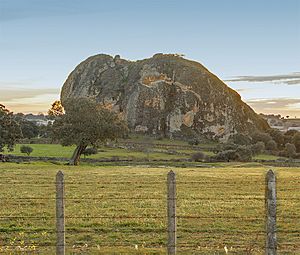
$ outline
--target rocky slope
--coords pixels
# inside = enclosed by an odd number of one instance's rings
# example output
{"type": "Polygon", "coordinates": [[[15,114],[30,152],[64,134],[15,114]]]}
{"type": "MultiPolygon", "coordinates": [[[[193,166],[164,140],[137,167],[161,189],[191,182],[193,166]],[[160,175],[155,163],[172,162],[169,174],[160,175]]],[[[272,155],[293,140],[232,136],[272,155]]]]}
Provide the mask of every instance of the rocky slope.
{"type": "Polygon", "coordinates": [[[240,95],[229,87],[199,63],[185,59],[179,56],[171,54],[157,54],[150,58],[133,62],[122,59],[118,55],[114,57],[102,54],[91,57],[79,64],[71,73],[64,84],[61,93],[62,104],[68,98],[90,97],[120,113],[127,121],[130,128],[138,132],[144,132],[169,136],[205,136],[210,138],[225,139],[231,134],[238,132],[250,132],[256,129],[263,130],[268,128],[268,124],[247,105],[241,99],[240,95]]]}

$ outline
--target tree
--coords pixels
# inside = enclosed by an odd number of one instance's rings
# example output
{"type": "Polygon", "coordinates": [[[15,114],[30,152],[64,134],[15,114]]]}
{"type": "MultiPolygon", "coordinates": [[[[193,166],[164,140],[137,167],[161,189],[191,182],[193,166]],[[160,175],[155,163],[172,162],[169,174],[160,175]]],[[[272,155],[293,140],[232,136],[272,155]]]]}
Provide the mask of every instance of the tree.
{"type": "Polygon", "coordinates": [[[284,142],[287,143],[292,143],[292,140],[295,135],[295,134],[300,133],[296,130],[288,130],[288,131],[284,133],[284,142]]]}
{"type": "Polygon", "coordinates": [[[120,137],[124,136],[127,132],[127,127],[124,121],[115,113],[107,109],[90,99],[84,98],[80,98],[76,99],[70,99],[65,102],[65,114],[58,116],[54,122],[52,130],[53,134],[53,138],[58,140],[63,146],[76,145],[76,148],[69,162],[70,165],[78,165],[80,160],[80,156],[86,148],[88,146],[96,147],[108,140],[115,140],[120,137]]]}
{"type": "Polygon", "coordinates": [[[22,134],[21,129],[19,124],[15,119],[12,112],[11,112],[7,109],[6,109],[4,105],[0,104],[0,152],[2,152],[6,146],[9,151],[12,151],[16,142],[18,141],[18,139],[22,138],[22,134]]]}
{"type": "Polygon", "coordinates": [[[22,132],[23,138],[27,138],[30,139],[38,136],[39,134],[39,128],[34,122],[30,121],[27,120],[23,118],[17,117],[16,121],[19,123],[20,127],[22,132]]]}
{"type": "Polygon", "coordinates": [[[274,141],[275,141],[279,148],[283,148],[285,139],[284,135],[280,130],[276,129],[270,129],[269,132],[270,135],[274,141]]]}
{"type": "Polygon", "coordinates": [[[297,153],[296,152],[296,148],[294,144],[288,143],[286,144],[285,145],[285,150],[284,152],[285,156],[290,157],[288,158],[293,158],[295,157],[297,153]]]}
{"type": "Polygon", "coordinates": [[[253,160],[252,159],[252,152],[250,147],[246,146],[238,146],[237,150],[235,151],[238,153],[240,160],[245,162],[253,160]]]}
{"type": "Polygon", "coordinates": [[[258,131],[256,131],[251,134],[252,139],[252,143],[254,144],[261,141],[262,143],[263,141],[266,146],[267,144],[271,139],[272,141],[272,137],[269,134],[258,131]]]}
{"type": "Polygon", "coordinates": [[[271,141],[268,141],[266,145],[266,149],[270,151],[274,151],[277,150],[277,143],[273,140],[269,140],[271,141]]]}
{"type": "Polygon", "coordinates": [[[50,118],[50,119],[54,119],[59,116],[62,116],[64,113],[64,107],[62,105],[60,100],[57,100],[53,102],[50,109],[48,110],[48,114],[50,118]]]}
{"type": "Polygon", "coordinates": [[[292,139],[292,143],[295,145],[297,152],[300,152],[300,133],[299,132],[295,133],[295,134],[292,139]]]}
{"type": "Polygon", "coordinates": [[[228,141],[234,143],[234,144],[243,145],[247,145],[251,144],[251,137],[245,134],[239,133],[237,134],[235,134],[230,136],[228,141]]]}
{"type": "Polygon", "coordinates": [[[265,149],[265,145],[264,142],[257,142],[257,143],[251,146],[251,148],[253,155],[258,155],[262,153],[265,149]]]}
{"type": "Polygon", "coordinates": [[[33,149],[32,147],[24,145],[23,144],[20,148],[20,152],[28,155],[28,156],[32,153],[33,149]]]}
{"type": "Polygon", "coordinates": [[[222,151],[218,153],[215,157],[216,160],[221,161],[228,161],[226,162],[234,161],[238,161],[240,160],[240,156],[237,152],[236,150],[224,150],[226,151],[222,151]]]}
{"type": "Polygon", "coordinates": [[[42,138],[49,138],[51,137],[52,129],[52,122],[50,121],[48,121],[47,125],[42,125],[38,126],[38,130],[39,132],[38,136],[42,138]]]}

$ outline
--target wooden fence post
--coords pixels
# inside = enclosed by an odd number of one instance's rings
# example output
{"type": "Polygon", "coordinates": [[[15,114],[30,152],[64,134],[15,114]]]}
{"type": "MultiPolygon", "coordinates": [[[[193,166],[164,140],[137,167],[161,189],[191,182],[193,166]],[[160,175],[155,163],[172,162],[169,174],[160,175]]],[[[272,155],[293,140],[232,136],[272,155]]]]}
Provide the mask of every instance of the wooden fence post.
{"type": "Polygon", "coordinates": [[[56,254],[59,255],[65,255],[65,226],[64,205],[64,175],[62,171],[58,171],[57,175],[56,176],[56,231],[57,235],[56,250],[56,254]]]}
{"type": "Polygon", "coordinates": [[[167,244],[168,251],[168,255],[175,255],[176,253],[176,177],[175,173],[171,170],[168,174],[167,179],[167,192],[168,192],[167,196],[167,200],[168,228],[168,246],[167,244]]]}
{"type": "Polygon", "coordinates": [[[276,255],[277,253],[277,247],[276,226],[276,178],[275,173],[271,170],[269,170],[266,175],[266,192],[265,196],[266,210],[266,255],[276,255]]]}

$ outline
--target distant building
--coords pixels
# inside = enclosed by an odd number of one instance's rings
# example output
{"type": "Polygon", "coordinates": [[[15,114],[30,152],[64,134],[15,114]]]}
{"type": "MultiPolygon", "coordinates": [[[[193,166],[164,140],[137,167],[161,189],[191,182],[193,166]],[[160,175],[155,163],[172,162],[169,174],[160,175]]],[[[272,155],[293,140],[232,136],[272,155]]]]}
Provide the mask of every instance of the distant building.
{"type": "Polygon", "coordinates": [[[37,125],[40,126],[47,126],[49,122],[53,123],[53,120],[50,120],[46,117],[48,116],[42,115],[38,115],[28,114],[23,117],[28,121],[33,122],[37,125]]]}
{"type": "Polygon", "coordinates": [[[295,130],[300,132],[300,127],[289,127],[288,130],[295,130]]]}

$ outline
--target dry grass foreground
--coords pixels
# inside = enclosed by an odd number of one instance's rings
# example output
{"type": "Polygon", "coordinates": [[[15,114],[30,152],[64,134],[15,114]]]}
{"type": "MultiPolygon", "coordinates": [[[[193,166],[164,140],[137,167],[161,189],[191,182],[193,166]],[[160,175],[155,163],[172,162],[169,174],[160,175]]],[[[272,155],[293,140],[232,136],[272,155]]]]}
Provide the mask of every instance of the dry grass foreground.
{"type": "MultiPolygon", "coordinates": [[[[14,254],[18,251],[46,254],[55,254],[55,173],[62,169],[65,175],[66,205],[66,234],[67,254],[165,254],[167,234],[166,229],[166,178],[169,167],[154,168],[146,167],[110,167],[88,166],[72,167],[55,165],[48,163],[16,164],[6,163],[0,165],[0,254],[14,254]]],[[[173,168],[177,175],[178,254],[226,254],[226,249],[228,254],[263,254],[264,246],[264,210],[265,174],[268,168],[262,167],[249,168],[233,164],[223,168],[173,168]]],[[[279,253],[284,254],[295,254],[300,252],[300,168],[274,168],[277,174],[278,202],[278,231],[279,253]]]]}

